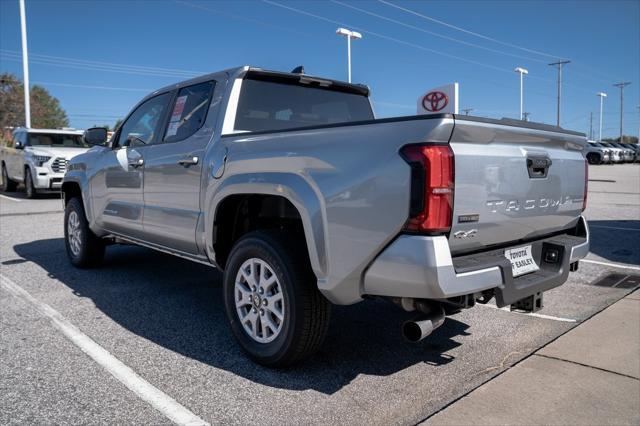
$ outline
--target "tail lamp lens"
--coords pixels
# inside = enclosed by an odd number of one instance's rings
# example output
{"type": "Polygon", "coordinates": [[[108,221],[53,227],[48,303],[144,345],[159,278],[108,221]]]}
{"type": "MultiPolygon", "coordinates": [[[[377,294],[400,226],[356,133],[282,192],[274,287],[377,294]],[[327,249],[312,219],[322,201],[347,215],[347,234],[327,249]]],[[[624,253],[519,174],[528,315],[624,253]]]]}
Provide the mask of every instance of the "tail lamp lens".
{"type": "Polygon", "coordinates": [[[411,184],[410,217],[406,224],[405,229],[414,232],[448,232],[451,228],[453,208],[454,176],[454,157],[451,148],[447,145],[408,145],[401,150],[401,154],[411,167],[411,184]]]}
{"type": "Polygon", "coordinates": [[[586,210],[587,205],[588,187],[588,162],[585,158],[584,165],[584,191],[583,202],[582,211],[586,210]]]}

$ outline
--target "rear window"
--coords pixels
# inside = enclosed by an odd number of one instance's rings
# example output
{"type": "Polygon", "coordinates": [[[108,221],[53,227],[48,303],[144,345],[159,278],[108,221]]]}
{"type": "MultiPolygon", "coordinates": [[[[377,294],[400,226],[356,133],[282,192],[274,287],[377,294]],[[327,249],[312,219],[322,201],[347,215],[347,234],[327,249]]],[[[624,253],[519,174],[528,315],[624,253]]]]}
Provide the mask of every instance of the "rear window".
{"type": "Polygon", "coordinates": [[[255,131],[278,130],[373,119],[373,114],[367,97],[361,94],[351,93],[305,85],[247,79],[243,81],[239,99],[234,127],[234,131],[255,131]]]}

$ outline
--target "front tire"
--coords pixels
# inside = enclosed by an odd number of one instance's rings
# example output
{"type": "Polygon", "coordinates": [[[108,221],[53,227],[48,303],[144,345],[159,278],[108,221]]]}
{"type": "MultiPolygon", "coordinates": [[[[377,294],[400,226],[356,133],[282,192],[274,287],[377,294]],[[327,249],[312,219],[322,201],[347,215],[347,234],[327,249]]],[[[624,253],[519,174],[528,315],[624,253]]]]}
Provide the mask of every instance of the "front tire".
{"type": "Polygon", "coordinates": [[[37,191],[34,185],[31,171],[29,168],[25,168],[25,175],[24,180],[26,197],[29,199],[32,199],[36,197],[37,193],[37,191]]]}
{"type": "Polygon", "coordinates": [[[228,259],[224,277],[224,293],[225,307],[232,331],[239,344],[255,362],[270,367],[285,367],[309,357],[317,351],[324,341],[329,326],[330,304],[320,293],[316,285],[316,279],[310,267],[306,248],[302,243],[296,244],[282,231],[261,231],[248,234],[239,240],[234,246],[228,259]]]}
{"type": "Polygon", "coordinates": [[[5,164],[3,162],[1,171],[2,175],[2,191],[5,192],[13,192],[15,191],[17,187],[17,183],[16,182],[11,180],[8,175],[5,164]]]}
{"type": "Polygon", "coordinates": [[[65,209],[64,226],[66,251],[69,259],[73,265],[79,268],[86,268],[98,266],[102,262],[105,251],[105,243],[93,233],[89,227],[86,217],[82,201],[79,197],[73,197],[67,204],[65,209]]]}

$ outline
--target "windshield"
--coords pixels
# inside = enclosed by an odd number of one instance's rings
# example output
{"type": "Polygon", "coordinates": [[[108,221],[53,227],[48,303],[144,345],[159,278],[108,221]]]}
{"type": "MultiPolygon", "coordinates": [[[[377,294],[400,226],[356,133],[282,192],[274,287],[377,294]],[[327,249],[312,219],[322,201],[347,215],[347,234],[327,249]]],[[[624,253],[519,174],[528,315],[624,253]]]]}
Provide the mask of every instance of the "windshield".
{"type": "Polygon", "coordinates": [[[45,146],[63,148],[67,147],[70,148],[87,148],[90,146],[84,142],[82,135],[74,134],[63,134],[41,133],[29,133],[27,146],[45,146]]]}

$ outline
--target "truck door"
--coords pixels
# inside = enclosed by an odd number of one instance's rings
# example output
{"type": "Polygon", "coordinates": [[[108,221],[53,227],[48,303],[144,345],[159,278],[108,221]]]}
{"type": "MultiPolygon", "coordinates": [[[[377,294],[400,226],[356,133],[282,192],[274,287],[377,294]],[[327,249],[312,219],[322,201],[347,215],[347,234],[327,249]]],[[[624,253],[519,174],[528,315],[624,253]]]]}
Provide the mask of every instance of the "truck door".
{"type": "Polygon", "coordinates": [[[118,234],[135,238],[142,238],[142,224],[144,204],[143,193],[144,172],[147,152],[157,138],[160,125],[164,120],[171,96],[169,92],[151,98],[137,107],[124,122],[115,136],[111,150],[104,150],[91,185],[94,210],[98,224],[105,229],[118,234]]]}
{"type": "Polygon", "coordinates": [[[201,211],[200,204],[201,182],[205,150],[213,134],[213,125],[204,125],[215,86],[214,80],[180,88],[176,95],[169,110],[167,122],[160,137],[145,151],[144,194],[144,215],[143,224],[146,241],[191,254],[197,254],[196,230],[201,211]]]}

